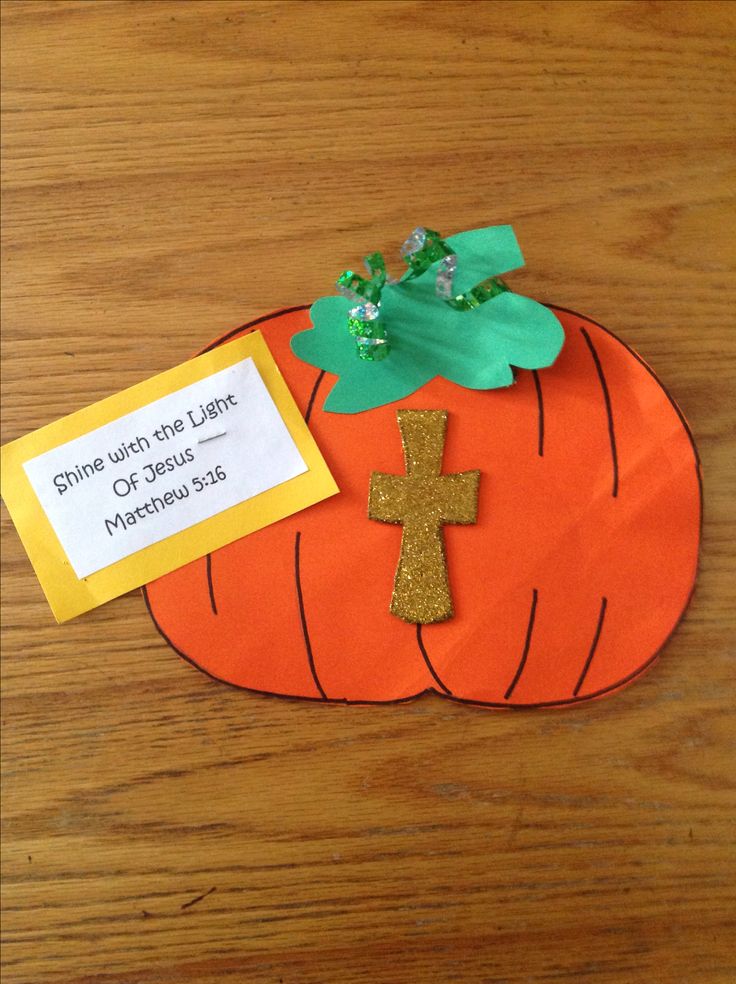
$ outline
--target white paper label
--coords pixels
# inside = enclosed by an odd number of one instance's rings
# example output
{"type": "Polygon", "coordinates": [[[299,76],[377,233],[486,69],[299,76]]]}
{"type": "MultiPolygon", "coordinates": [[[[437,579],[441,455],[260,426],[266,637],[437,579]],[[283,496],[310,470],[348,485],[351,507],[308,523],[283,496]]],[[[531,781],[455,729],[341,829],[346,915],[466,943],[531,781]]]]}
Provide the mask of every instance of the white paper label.
{"type": "Polygon", "coordinates": [[[78,578],[87,576],[307,471],[305,464],[251,358],[230,366],[26,462],[23,466],[78,578]]]}

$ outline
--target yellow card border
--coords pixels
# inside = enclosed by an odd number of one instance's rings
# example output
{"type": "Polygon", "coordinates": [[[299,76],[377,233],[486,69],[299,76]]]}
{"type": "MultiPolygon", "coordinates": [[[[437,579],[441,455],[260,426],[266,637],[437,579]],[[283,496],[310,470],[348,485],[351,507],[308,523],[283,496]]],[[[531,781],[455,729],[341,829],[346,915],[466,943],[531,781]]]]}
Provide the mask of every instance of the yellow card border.
{"type": "Polygon", "coordinates": [[[339,491],[260,331],[254,331],[246,336],[224,344],[160,374],[43,427],[0,448],[2,471],[1,493],[57,621],[64,622],[270,524],[326,498],[339,491]],[[247,358],[251,356],[309,471],[130,555],[83,579],[77,579],[60,542],[23,469],[24,462],[247,358]]]}

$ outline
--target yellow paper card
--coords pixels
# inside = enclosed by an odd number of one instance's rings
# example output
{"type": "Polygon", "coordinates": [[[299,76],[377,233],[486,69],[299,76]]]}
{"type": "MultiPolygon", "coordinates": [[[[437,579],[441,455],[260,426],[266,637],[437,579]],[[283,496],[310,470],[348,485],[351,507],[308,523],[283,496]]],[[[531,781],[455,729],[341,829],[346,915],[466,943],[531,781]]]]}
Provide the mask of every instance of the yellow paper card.
{"type": "Polygon", "coordinates": [[[253,332],[42,428],[2,447],[2,494],[57,621],[63,622],[334,494],[338,489],[260,332],[253,332]]]}

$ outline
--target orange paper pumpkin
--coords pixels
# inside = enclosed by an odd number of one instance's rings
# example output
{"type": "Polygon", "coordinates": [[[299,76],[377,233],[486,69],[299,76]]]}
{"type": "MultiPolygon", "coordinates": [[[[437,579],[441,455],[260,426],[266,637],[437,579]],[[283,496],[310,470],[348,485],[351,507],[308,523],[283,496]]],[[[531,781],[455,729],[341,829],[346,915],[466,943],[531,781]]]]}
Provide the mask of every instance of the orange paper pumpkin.
{"type": "Polygon", "coordinates": [[[518,372],[514,386],[486,391],[467,390],[438,377],[400,402],[353,415],[326,413],[321,409],[331,378],[292,355],[289,338],[310,326],[307,308],[276,313],[219,339],[213,346],[256,328],[261,330],[336,479],[340,494],[235,542],[146,586],[147,602],[158,630],[178,653],[215,678],[253,691],[312,700],[361,703],[403,701],[432,689],[455,700],[501,708],[564,705],[599,697],[631,682],[653,662],[682,615],[694,586],[700,533],[701,488],[697,455],[685,419],[649,367],[611,332],[576,314],[554,307],[567,338],[555,365],[540,372],[518,372]],[[405,473],[397,416],[397,409],[447,410],[443,473],[480,471],[477,523],[443,528],[454,616],[437,624],[411,625],[392,615],[390,609],[402,527],[369,520],[367,506],[372,472],[405,473]]]}

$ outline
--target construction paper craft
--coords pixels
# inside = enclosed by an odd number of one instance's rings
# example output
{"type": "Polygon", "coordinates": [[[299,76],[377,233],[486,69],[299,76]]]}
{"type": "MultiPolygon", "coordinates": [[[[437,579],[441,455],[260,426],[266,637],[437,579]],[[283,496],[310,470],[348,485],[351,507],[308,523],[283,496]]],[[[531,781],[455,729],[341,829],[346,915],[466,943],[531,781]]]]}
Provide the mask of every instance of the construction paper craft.
{"type": "Polygon", "coordinates": [[[601,697],[630,683],[652,664],[682,616],[694,587],[700,532],[701,491],[698,457],[684,417],[650,368],[615,335],[581,315],[550,306],[567,339],[555,364],[543,372],[518,371],[515,386],[481,391],[466,389],[438,377],[400,401],[358,414],[326,413],[325,398],[335,378],[296,359],[288,341],[310,325],[306,307],[274,314],[240,330],[245,336],[256,325],[263,333],[341,488],[340,494],[170,573],[145,587],[146,600],[158,630],[180,655],[217,679],[258,692],[312,700],[354,703],[404,701],[431,690],[454,700],[497,708],[569,705],[601,697]],[[367,506],[372,474],[406,475],[397,425],[397,410],[448,411],[442,474],[480,470],[477,522],[443,527],[455,617],[433,624],[408,624],[389,611],[403,527],[369,519],[367,506]]]}
{"type": "MultiPolygon", "coordinates": [[[[320,297],[310,309],[314,328],[294,335],[291,348],[300,359],[339,377],[324,403],[324,410],[339,413],[357,413],[407,397],[438,375],[467,388],[483,390],[511,385],[514,379],[512,368],[539,369],[552,365],[564,341],[564,332],[553,311],[535,301],[506,290],[470,310],[458,310],[437,295],[438,260],[416,278],[410,269],[398,283],[387,283],[381,288],[380,321],[388,336],[390,354],[376,362],[357,357],[355,339],[346,326],[356,300],[341,296],[320,297]]],[[[459,263],[453,281],[453,294],[466,291],[481,280],[523,265],[523,258],[510,226],[474,230],[448,237],[446,244],[454,249],[459,263]]]]}
{"type": "Polygon", "coordinates": [[[62,622],[232,541],[333,494],[338,490],[260,333],[253,333],[84,409],[5,446],[2,450],[3,480],[2,493],[57,620],[62,622]]]}

